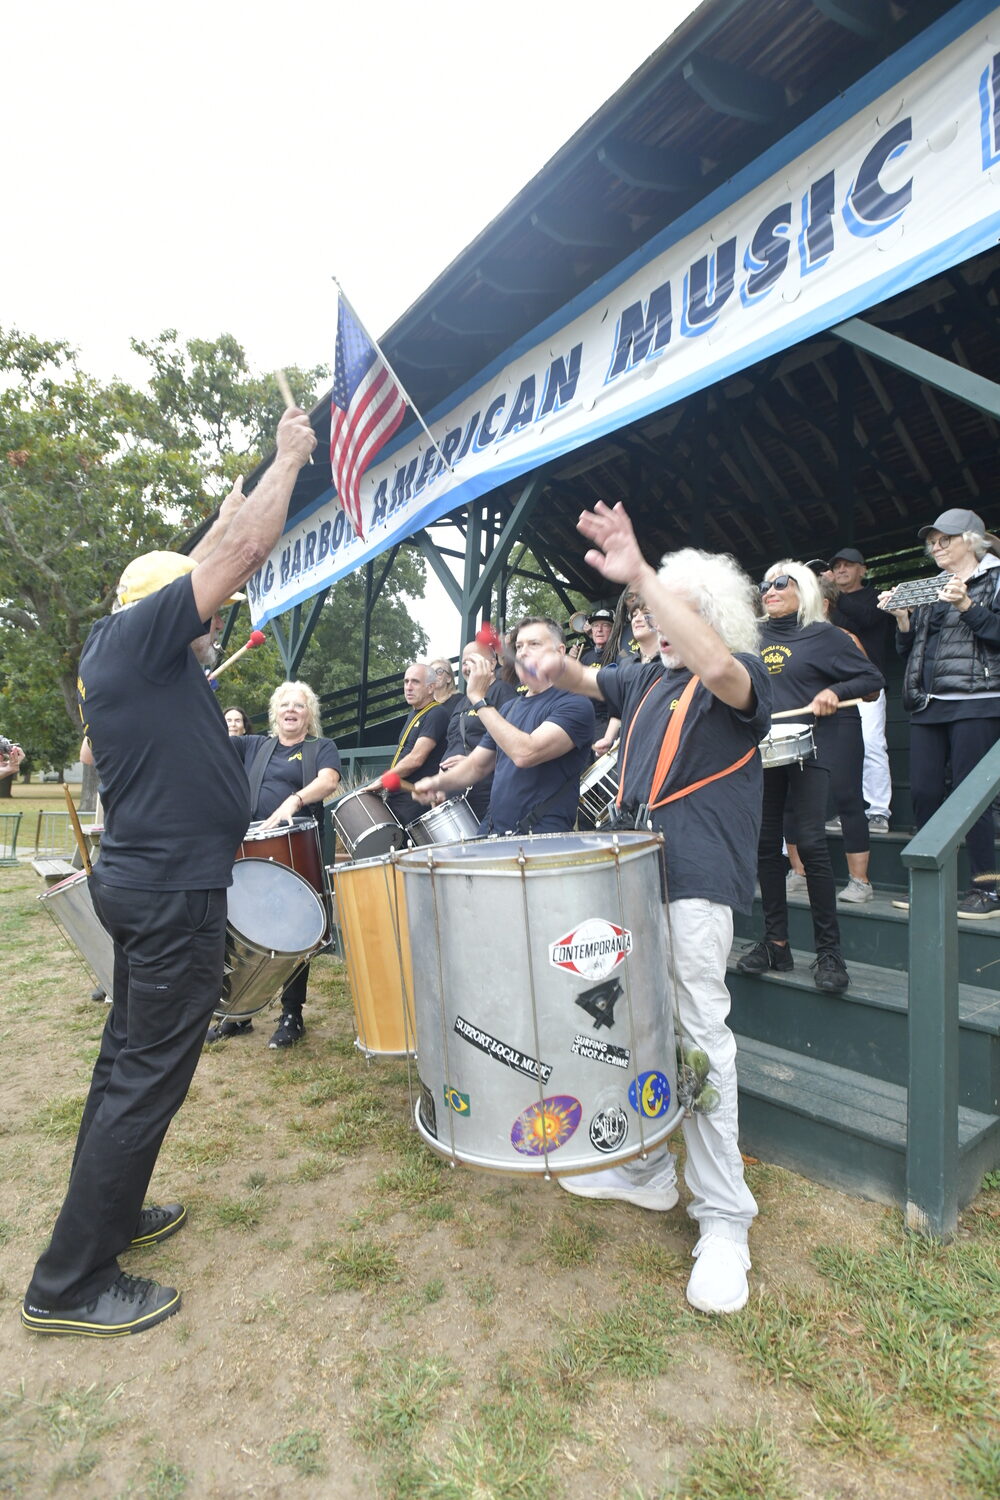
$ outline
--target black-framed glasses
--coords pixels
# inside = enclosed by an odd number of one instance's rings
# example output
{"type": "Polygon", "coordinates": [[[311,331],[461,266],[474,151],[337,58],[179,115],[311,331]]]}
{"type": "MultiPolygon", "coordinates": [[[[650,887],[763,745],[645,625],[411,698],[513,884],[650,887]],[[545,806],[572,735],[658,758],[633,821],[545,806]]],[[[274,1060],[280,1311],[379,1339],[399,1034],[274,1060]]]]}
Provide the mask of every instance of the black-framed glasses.
{"type": "Polygon", "coordinates": [[[787,588],[790,584],[794,584],[795,580],[788,574],[779,575],[772,579],[761,582],[759,586],[759,591],[762,596],[772,589],[781,591],[787,588]]]}

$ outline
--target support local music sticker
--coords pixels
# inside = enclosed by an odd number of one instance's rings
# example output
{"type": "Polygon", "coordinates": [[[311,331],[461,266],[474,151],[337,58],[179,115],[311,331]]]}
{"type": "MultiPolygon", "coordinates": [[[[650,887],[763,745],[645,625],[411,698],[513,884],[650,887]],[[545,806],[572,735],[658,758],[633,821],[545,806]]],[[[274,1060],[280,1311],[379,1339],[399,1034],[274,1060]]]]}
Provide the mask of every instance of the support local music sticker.
{"type": "Polygon", "coordinates": [[[510,1137],[512,1145],[523,1155],[540,1156],[565,1144],[575,1132],[582,1118],[581,1102],[572,1096],[556,1095],[532,1104],[515,1120],[510,1137]]]}
{"type": "Polygon", "coordinates": [[[591,980],[605,980],[625,959],[633,947],[632,932],[602,918],[593,918],[585,920],[549,947],[550,965],[591,980]]]}

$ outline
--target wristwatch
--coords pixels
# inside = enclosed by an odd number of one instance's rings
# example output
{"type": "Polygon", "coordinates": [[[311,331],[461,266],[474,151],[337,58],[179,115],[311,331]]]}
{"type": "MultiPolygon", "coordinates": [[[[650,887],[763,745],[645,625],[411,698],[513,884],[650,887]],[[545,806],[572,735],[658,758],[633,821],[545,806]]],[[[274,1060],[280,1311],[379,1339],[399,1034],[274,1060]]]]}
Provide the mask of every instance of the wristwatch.
{"type": "Polygon", "coordinates": [[[487,699],[481,698],[480,700],[470,705],[471,709],[477,713],[489,705],[487,699]]]}

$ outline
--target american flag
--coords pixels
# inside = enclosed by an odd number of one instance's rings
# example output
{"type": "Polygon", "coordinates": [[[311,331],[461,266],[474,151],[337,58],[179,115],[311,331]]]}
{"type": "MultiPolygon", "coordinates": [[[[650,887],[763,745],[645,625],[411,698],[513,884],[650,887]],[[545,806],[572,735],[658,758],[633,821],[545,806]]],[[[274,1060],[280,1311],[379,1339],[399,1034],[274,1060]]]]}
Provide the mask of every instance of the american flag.
{"type": "Polygon", "coordinates": [[[407,404],[398,383],[343,296],[339,293],[335,365],[331,409],[331,463],[339,500],[357,535],[364,539],[359,488],[362,475],[403,420],[407,404]]]}

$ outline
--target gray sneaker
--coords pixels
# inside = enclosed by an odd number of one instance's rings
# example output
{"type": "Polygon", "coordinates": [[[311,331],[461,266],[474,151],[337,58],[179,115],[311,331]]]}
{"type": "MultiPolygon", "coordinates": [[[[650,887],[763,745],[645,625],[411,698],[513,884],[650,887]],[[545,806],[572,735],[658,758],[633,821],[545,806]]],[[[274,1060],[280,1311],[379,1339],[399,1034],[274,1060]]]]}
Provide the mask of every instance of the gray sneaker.
{"type": "Polygon", "coordinates": [[[827,821],[825,825],[825,829],[828,834],[839,835],[842,833],[842,826],[840,817],[838,816],[827,821]]]}
{"type": "Polygon", "coordinates": [[[851,877],[843,890],[838,893],[837,899],[841,902],[859,904],[870,902],[874,895],[873,888],[870,882],[864,881],[851,877]]]}
{"type": "Polygon", "coordinates": [[[869,833],[877,835],[886,835],[889,831],[889,820],[887,816],[878,814],[869,814],[867,819],[868,823],[869,833]]]}

